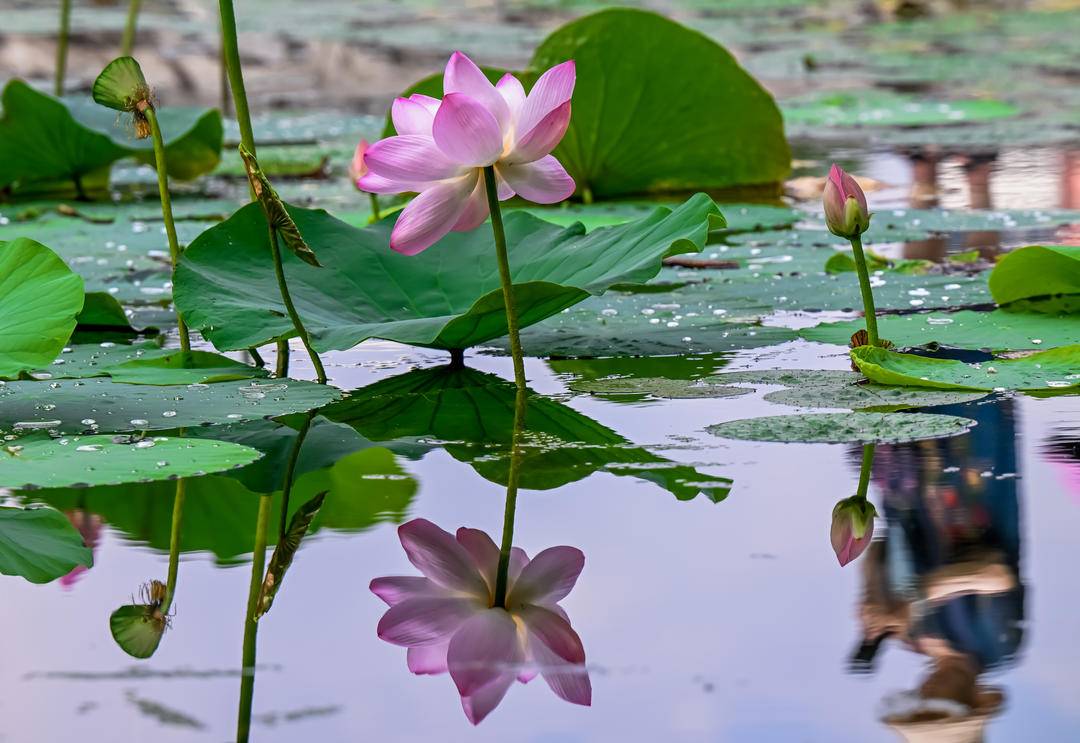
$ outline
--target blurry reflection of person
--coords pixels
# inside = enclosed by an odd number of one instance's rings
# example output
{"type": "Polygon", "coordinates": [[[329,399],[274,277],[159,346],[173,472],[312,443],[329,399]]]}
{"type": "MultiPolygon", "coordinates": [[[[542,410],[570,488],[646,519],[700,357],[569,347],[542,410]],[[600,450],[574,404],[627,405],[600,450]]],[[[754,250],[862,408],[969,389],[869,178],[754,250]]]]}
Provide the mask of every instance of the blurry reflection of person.
{"type": "Polygon", "coordinates": [[[862,560],[865,590],[860,610],[864,641],[852,661],[852,671],[872,672],[874,656],[889,636],[930,659],[930,671],[915,688],[885,698],[881,721],[909,742],[981,743],[987,722],[1003,708],[1004,691],[979,683],[982,673],[1008,665],[1015,658],[1022,636],[1024,588],[1019,578],[1020,545],[1019,516],[1015,474],[1015,428],[1009,401],[941,410],[979,419],[979,425],[969,434],[959,438],[878,447],[873,471],[886,522],[885,538],[873,543],[862,560]]]}
{"type": "MultiPolygon", "coordinates": [[[[1061,207],[1073,209],[1080,208],[1080,150],[1066,150],[1063,155],[1061,194],[1061,207]]],[[[1080,244],[1080,224],[1074,224],[1060,228],[1054,238],[1062,244],[1080,244]]]]}

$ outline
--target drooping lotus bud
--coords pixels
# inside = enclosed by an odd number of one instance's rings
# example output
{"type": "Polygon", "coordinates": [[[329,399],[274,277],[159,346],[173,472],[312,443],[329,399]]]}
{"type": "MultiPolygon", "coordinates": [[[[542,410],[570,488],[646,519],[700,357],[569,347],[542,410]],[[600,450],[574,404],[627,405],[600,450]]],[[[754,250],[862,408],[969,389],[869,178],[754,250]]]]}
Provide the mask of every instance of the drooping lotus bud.
{"type": "Polygon", "coordinates": [[[823,203],[828,230],[837,236],[847,238],[857,237],[868,229],[870,217],[864,192],[852,176],[833,163],[826,182],[823,194],[823,203]]]}
{"type": "Polygon", "coordinates": [[[870,543],[873,534],[874,520],[877,515],[874,505],[863,496],[856,495],[838,502],[833,511],[830,537],[832,545],[841,566],[845,566],[862,554],[870,543]]]}
{"type": "Polygon", "coordinates": [[[353,183],[358,189],[360,188],[359,181],[369,170],[364,160],[365,155],[367,150],[370,146],[366,139],[361,139],[357,146],[352,160],[349,167],[349,176],[353,183]]]}
{"type": "Polygon", "coordinates": [[[152,106],[151,92],[138,62],[129,55],[115,59],[107,65],[94,82],[91,95],[96,103],[115,110],[132,114],[134,119],[135,134],[138,139],[144,139],[151,136],[151,128],[144,112],[147,107],[152,106]]]}

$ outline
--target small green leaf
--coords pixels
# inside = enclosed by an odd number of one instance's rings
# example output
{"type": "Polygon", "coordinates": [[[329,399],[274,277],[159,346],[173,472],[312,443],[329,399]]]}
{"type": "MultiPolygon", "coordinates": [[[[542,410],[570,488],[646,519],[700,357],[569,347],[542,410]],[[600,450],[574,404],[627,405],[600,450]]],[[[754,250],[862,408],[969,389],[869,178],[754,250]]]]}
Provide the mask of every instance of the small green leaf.
{"type": "Polygon", "coordinates": [[[756,441],[818,443],[895,443],[953,436],[965,433],[976,423],[972,420],[955,416],[922,413],[864,412],[805,414],[735,420],[708,427],[707,431],[719,437],[756,441]]]}
{"type": "Polygon", "coordinates": [[[191,351],[175,351],[163,356],[133,359],[113,366],[107,366],[104,371],[115,381],[131,384],[164,385],[203,384],[254,378],[262,378],[269,375],[265,369],[254,367],[212,352],[195,350],[191,351]]]}
{"type": "Polygon", "coordinates": [[[28,508],[0,507],[0,574],[20,576],[33,583],[45,583],[65,575],[77,566],[90,567],[93,563],[91,551],[85,546],[79,533],[62,513],[51,508],[28,508]]]}
{"type": "Polygon", "coordinates": [[[22,372],[50,364],[64,347],[76,325],[76,318],[83,306],[83,282],[53,251],[32,240],[21,238],[10,242],[0,242],[0,377],[15,378],[22,372]]]}
{"type": "Polygon", "coordinates": [[[239,149],[251,186],[271,228],[297,257],[312,266],[322,267],[315,255],[303,238],[299,229],[269,181],[263,173],[254,155],[241,144],[239,149]]]}
{"type": "Polygon", "coordinates": [[[118,646],[130,656],[140,659],[146,659],[152,656],[159,646],[162,637],[170,623],[169,618],[163,614],[160,607],[154,604],[134,604],[122,606],[110,615],[110,631],[118,646]]]}
{"type": "Polygon", "coordinates": [[[150,90],[139,64],[135,59],[129,56],[116,58],[106,66],[94,82],[92,89],[92,96],[95,102],[105,107],[119,111],[136,112],[138,104],[148,102],[150,98],[150,90]]]}
{"type": "Polygon", "coordinates": [[[934,358],[894,352],[868,346],[852,349],[851,356],[860,371],[870,379],[881,384],[968,390],[1075,391],[1080,385],[1080,345],[1070,345],[1012,359],[996,359],[970,364],[955,360],[934,358]]]}
{"type": "Polygon", "coordinates": [[[279,541],[275,548],[269,563],[257,603],[256,618],[260,618],[270,610],[285,574],[290,566],[311,523],[323,505],[327,491],[322,491],[306,502],[293,514],[283,539],[279,541]]]}

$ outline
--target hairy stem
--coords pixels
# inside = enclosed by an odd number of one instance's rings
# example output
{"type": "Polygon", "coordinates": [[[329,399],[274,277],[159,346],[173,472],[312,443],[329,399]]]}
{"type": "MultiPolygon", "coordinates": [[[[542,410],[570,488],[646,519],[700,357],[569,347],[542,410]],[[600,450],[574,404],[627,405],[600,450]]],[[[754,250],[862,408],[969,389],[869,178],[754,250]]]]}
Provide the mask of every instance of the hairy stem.
{"type": "MultiPolygon", "coordinates": [[[[167,165],[163,137],[153,104],[147,103],[142,111],[149,122],[151,129],[162,213],[168,240],[171,264],[175,272],[181,253],[173,216],[168,180],[167,165]]],[[[186,352],[190,350],[190,339],[187,325],[177,311],[177,320],[181,349],[186,352]]]]}
{"type": "Polygon", "coordinates": [[[130,0],[128,10],[125,27],[122,38],[121,51],[121,56],[131,56],[134,46],[138,16],[141,4],[141,0],[130,0]]]}
{"type": "Polygon", "coordinates": [[[266,555],[267,535],[272,499],[270,495],[262,495],[260,499],[256,527],[250,584],[245,619],[243,640],[241,685],[237,729],[237,743],[247,743],[249,738],[254,689],[258,623],[256,617],[256,611],[262,586],[266,555]]]}
{"type": "Polygon", "coordinates": [[[523,356],[519,334],[518,317],[514,303],[512,283],[505,234],[498,197],[497,184],[493,166],[488,166],[483,169],[488,203],[490,211],[502,289],[512,356],[515,382],[519,390],[524,391],[526,387],[523,356]]]}
{"type": "Polygon", "coordinates": [[[493,606],[505,608],[507,589],[509,565],[513,541],[517,494],[520,475],[521,453],[521,441],[524,429],[527,404],[526,390],[523,386],[517,388],[515,399],[515,411],[511,444],[511,454],[504,510],[504,519],[493,606]]]}
{"type": "Polygon", "coordinates": [[[860,236],[856,235],[850,238],[857,270],[864,309],[865,322],[870,345],[875,347],[879,345],[879,340],[875,305],[867,266],[860,236]]]}
{"type": "Polygon", "coordinates": [[[61,0],[60,9],[60,20],[58,34],[54,83],[54,94],[58,97],[63,96],[67,61],[70,24],[71,0],[61,0]]]}
{"type": "MultiPolygon", "coordinates": [[[[308,353],[316,372],[318,382],[324,385],[327,381],[326,373],[320,358],[311,345],[310,337],[294,305],[285,277],[280,248],[278,241],[277,230],[270,227],[270,241],[276,276],[282,300],[296,332],[308,353]]],[[[279,372],[279,376],[287,376],[288,355],[286,350],[285,363],[286,375],[279,372]]],[[[280,345],[287,342],[279,341],[279,370],[281,366],[281,356],[280,345]]]]}

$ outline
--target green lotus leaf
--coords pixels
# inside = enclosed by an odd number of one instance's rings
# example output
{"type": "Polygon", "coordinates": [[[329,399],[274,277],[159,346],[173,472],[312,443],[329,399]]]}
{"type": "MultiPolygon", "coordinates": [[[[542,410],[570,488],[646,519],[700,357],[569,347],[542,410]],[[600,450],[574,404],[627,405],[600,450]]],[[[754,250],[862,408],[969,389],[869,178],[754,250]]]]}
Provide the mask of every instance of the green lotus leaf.
{"type": "Polygon", "coordinates": [[[1001,258],[988,278],[990,291],[996,303],[1005,304],[1021,299],[1060,294],[1080,294],[1080,246],[1036,246],[1020,248],[1010,252],[1001,258]]]}
{"type": "Polygon", "coordinates": [[[976,424],[973,420],[956,416],[920,413],[868,412],[804,414],[734,420],[708,427],[709,432],[719,437],[755,441],[817,443],[894,443],[955,436],[965,433],[976,424]]]}
{"type": "MultiPolygon", "coordinates": [[[[2,92],[3,116],[0,120],[0,188],[11,187],[20,192],[70,190],[74,186],[85,191],[106,185],[111,164],[120,158],[133,157],[149,165],[154,159],[151,140],[136,140],[133,133],[119,124],[116,113],[96,104],[88,97],[59,99],[33,88],[21,80],[10,80],[2,92]]],[[[170,176],[180,179],[191,179],[212,170],[220,159],[223,132],[221,116],[216,110],[165,108],[157,113],[165,141],[170,176]]]]}
{"type": "MultiPolygon", "coordinates": [[[[388,248],[393,216],[364,229],[354,228],[322,211],[289,207],[289,213],[325,267],[308,266],[290,253],[282,255],[292,297],[318,351],[345,350],[371,337],[443,349],[464,349],[506,335],[506,322],[490,225],[449,235],[418,256],[403,256],[388,248]]],[[[520,324],[529,326],[617,283],[644,283],[659,271],[664,257],[700,250],[719,214],[715,203],[700,193],[674,209],[658,208],[643,219],[586,233],[580,224],[563,229],[524,213],[508,213],[505,224],[520,324]]],[[[221,350],[238,350],[289,337],[295,332],[279,296],[272,263],[265,218],[258,205],[248,205],[189,244],[175,273],[174,300],[185,321],[221,350]]]]}
{"type": "Polygon", "coordinates": [[[0,377],[13,378],[22,372],[50,364],[62,350],[76,326],[76,318],[83,306],[83,281],[50,249],[32,240],[21,238],[10,242],[0,242],[0,377]]]}
{"type": "Polygon", "coordinates": [[[65,575],[77,566],[90,567],[93,563],[91,551],[85,546],[79,533],[62,513],[51,508],[32,508],[0,507],[0,574],[20,576],[33,583],[45,583],[65,575]]]}
{"type": "Polygon", "coordinates": [[[0,486],[13,489],[104,485],[128,482],[163,480],[225,470],[249,464],[261,456],[256,449],[232,443],[205,439],[155,436],[143,438],[105,435],[75,436],[55,440],[42,433],[8,442],[0,449],[0,486]]]}
{"type": "Polygon", "coordinates": [[[1020,109],[1008,103],[993,99],[981,99],[946,101],[929,100],[899,93],[879,91],[860,91],[856,93],[817,93],[801,98],[782,101],[781,106],[785,122],[801,126],[830,128],[838,126],[855,127],[869,126],[876,127],[887,126],[906,127],[960,124],[1013,117],[1020,113],[1020,109]]]}
{"type": "Polygon", "coordinates": [[[133,333],[139,332],[131,325],[131,321],[124,308],[115,297],[105,292],[86,292],[84,299],[83,307],[77,317],[77,326],[83,330],[106,330],[133,333]]]}
{"type": "Polygon", "coordinates": [[[159,386],[119,383],[106,378],[54,381],[27,381],[9,382],[0,388],[0,431],[16,433],[37,430],[69,434],[158,430],[263,419],[317,408],[339,398],[341,393],[333,387],[291,379],[229,381],[210,384],[159,386]]]}
{"type": "MultiPolygon", "coordinates": [[[[414,371],[387,379],[352,392],[349,397],[320,411],[328,418],[354,427],[363,437],[414,456],[434,448],[443,448],[454,458],[471,465],[482,477],[503,486],[507,483],[514,419],[516,390],[513,384],[492,375],[465,368],[441,367],[414,371]]],[[[532,393],[528,399],[525,439],[519,476],[522,489],[549,490],[584,478],[598,471],[652,482],[684,501],[703,494],[715,503],[725,498],[731,485],[730,479],[698,473],[692,466],[680,465],[636,446],[606,427],[555,401],[532,393]]]]}
{"type": "Polygon", "coordinates": [[[254,367],[218,354],[206,351],[174,351],[162,355],[134,359],[104,368],[107,375],[118,382],[159,386],[214,383],[236,380],[267,377],[268,373],[265,369],[254,367]]]}
{"type": "Polygon", "coordinates": [[[862,373],[875,382],[890,385],[901,385],[942,389],[1048,391],[1075,391],[1080,385],[1080,345],[1071,345],[1010,359],[993,359],[978,363],[967,363],[950,359],[941,359],[894,352],[868,346],[852,349],[851,357],[862,373]]]}
{"type": "Polygon", "coordinates": [[[92,98],[98,104],[117,111],[132,112],[140,102],[148,101],[151,95],[149,87],[138,62],[129,55],[115,59],[107,65],[97,77],[92,87],[92,98]]]}
{"type": "Polygon", "coordinates": [[[751,393],[751,389],[723,385],[715,383],[710,380],[686,380],[655,377],[616,377],[574,382],[569,385],[571,390],[613,398],[627,397],[637,400],[644,398],[685,399],[736,397],[751,393]]]}

